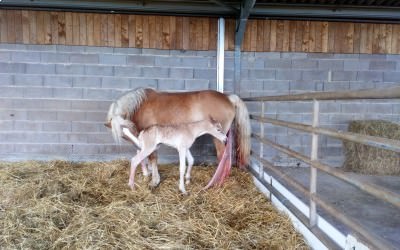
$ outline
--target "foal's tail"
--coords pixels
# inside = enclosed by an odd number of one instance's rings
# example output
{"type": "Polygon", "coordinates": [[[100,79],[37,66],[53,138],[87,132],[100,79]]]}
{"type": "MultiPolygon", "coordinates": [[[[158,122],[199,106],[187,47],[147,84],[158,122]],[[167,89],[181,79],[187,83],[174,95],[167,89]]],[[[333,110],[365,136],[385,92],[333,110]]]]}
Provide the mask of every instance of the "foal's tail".
{"type": "Polygon", "coordinates": [[[230,101],[233,103],[236,109],[234,131],[236,147],[236,154],[237,162],[241,168],[246,167],[249,163],[251,144],[250,138],[251,134],[251,128],[249,115],[248,110],[244,102],[236,95],[233,94],[228,96],[230,101]]]}

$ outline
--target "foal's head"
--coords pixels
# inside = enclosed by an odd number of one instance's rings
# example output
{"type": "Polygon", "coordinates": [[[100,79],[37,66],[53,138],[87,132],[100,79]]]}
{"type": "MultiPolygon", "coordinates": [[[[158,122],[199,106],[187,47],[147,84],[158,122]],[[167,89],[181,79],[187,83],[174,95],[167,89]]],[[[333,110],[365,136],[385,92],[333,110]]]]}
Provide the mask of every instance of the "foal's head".
{"type": "Polygon", "coordinates": [[[223,129],[221,123],[215,120],[211,117],[209,119],[208,125],[208,129],[207,127],[209,133],[214,136],[219,140],[223,142],[224,142],[228,139],[223,131],[223,129]]]}

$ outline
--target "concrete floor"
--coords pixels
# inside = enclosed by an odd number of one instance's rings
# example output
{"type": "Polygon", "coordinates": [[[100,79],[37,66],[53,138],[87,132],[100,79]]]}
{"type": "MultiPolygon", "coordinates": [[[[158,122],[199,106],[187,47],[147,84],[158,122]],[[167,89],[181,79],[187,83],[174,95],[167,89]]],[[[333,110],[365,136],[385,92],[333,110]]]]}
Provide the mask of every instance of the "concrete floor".
{"type": "MultiPolygon", "coordinates": [[[[328,201],[338,209],[378,235],[386,239],[393,244],[395,248],[400,249],[400,209],[388,203],[374,197],[345,182],[322,172],[318,170],[318,181],[317,190],[318,196],[328,201]]],[[[386,188],[396,193],[400,194],[400,176],[370,176],[351,173],[352,177],[360,179],[386,188]]],[[[296,168],[288,167],[282,169],[285,173],[295,179],[304,186],[309,187],[309,168],[296,168]]],[[[321,215],[346,235],[350,233],[348,229],[333,219],[323,211],[319,210],[317,211],[321,215]]],[[[308,200],[302,195],[291,188],[286,184],[285,186],[304,202],[308,205],[308,200]]],[[[283,184],[283,180],[276,178],[283,184]]]]}

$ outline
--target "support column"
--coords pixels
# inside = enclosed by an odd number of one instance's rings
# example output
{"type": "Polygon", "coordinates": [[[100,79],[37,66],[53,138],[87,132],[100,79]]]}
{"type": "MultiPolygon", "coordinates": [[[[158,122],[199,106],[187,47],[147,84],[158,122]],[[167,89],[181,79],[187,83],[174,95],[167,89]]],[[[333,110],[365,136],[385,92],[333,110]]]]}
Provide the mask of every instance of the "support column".
{"type": "Polygon", "coordinates": [[[241,47],[245,31],[248,18],[250,14],[251,9],[254,7],[255,1],[256,0],[244,0],[241,2],[240,9],[240,15],[238,19],[237,20],[235,34],[235,40],[234,63],[234,93],[238,94],[239,96],[240,92],[241,70],[241,47]]]}
{"type": "Polygon", "coordinates": [[[240,90],[241,72],[241,50],[240,45],[238,46],[235,45],[234,56],[234,93],[238,95],[240,95],[240,90]]]}
{"type": "Polygon", "coordinates": [[[224,18],[219,18],[218,21],[218,27],[217,48],[217,91],[224,93],[224,54],[225,28],[225,22],[224,18]]]}

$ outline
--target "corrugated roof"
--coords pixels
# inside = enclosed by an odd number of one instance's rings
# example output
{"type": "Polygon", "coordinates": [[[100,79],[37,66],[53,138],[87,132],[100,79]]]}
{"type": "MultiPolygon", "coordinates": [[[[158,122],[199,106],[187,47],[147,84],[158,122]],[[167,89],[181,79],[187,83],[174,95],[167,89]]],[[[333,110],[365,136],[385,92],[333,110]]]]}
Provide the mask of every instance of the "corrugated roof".
{"type": "MultiPolygon", "coordinates": [[[[75,0],[2,0],[0,3],[0,8],[18,8],[64,10],[85,11],[118,12],[123,13],[141,13],[202,16],[210,16],[239,17],[242,3],[244,2],[235,0],[231,1],[219,0],[142,0],[138,1],[130,0],[104,0],[100,1],[90,0],[79,1],[75,0]]],[[[366,21],[400,22],[400,1],[396,0],[258,0],[250,11],[250,18],[274,18],[297,19],[353,20],[366,21]]]]}

